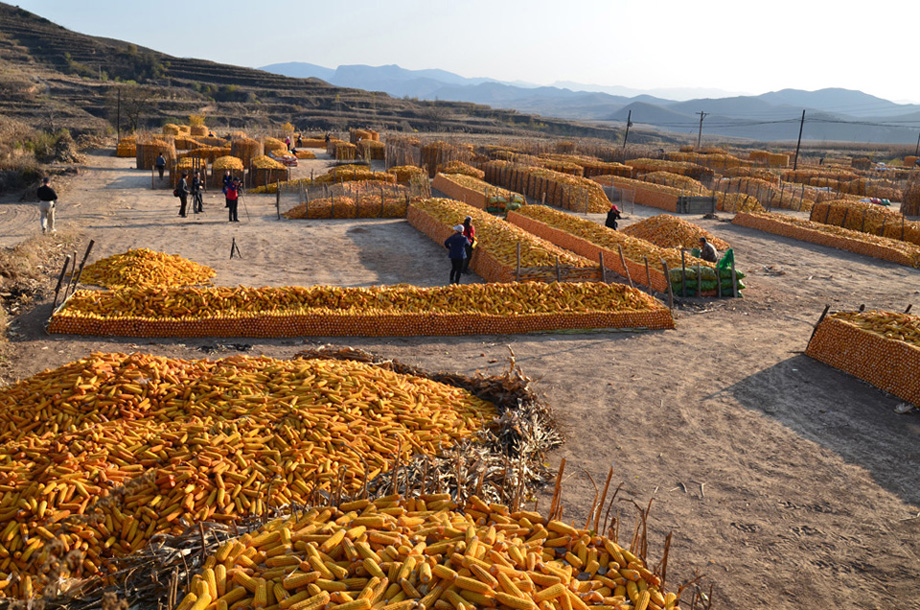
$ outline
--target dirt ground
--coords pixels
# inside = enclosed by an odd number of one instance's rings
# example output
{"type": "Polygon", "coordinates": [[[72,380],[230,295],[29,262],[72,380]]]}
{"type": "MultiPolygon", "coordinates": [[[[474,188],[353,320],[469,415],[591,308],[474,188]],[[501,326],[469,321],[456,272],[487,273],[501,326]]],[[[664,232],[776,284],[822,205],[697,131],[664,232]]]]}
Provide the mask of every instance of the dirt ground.
{"type": "MultiPolygon", "coordinates": [[[[566,518],[583,524],[595,493],[589,475],[601,486],[611,464],[624,500],[653,501],[649,523],[650,559],[658,560],[666,533],[674,532],[667,573],[670,587],[700,574],[714,584],[714,608],[920,608],[920,411],[897,415],[898,399],[803,355],[813,325],[825,304],[845,310],[860,305],[899,310],[920,300],[920,272],[899,265],[734,226],[724,216],[718,220],[691,219],[734,245],[738,267],[749,274],[744,300],[690,301],[676,312],[676,331],[377,339],[316,337],[292,340],[232,340],[254,346],[252,353],[288,358],[307,344],[351,345],[435,370],[497,372],[506,366],[509,346],[552,408],[567,439],[564,446],[547,457],[553,469],[566,458],[563,497],[566,518]]],[[[206,195],[204,214],[181,219],[169,190],[150,190],[150,175],[107,153],[89,154],[87,166],[66,185],[57,214],[60,228],[96,242],[91,261],[139,246],[176,254],[216,268],[218,285],[392,284],[402,282],[425,286],[446,284],[449,268],[444,250],[400,220],[277,221],[273,196],[244,196],[239,224],[228,224],[219,192],[206,195]],[[229,257],[234,237],[243,257],[229,257]]],[[[49,301],[15,319],[9,374],[21,378],[98,351],[143,351],[183,358],[204,358],[203,347],[220,346],[214,358],[234,353],[227,340],[145,340],[46,335],[49,301]]],[[[38,210],[33,204],[0,203],[0,245],[8,246],[38,233],[38,210]]],[[[630,538],[636,511],[624,501],[622,537],[630,538]]],[[[623,224],[658,212],[636,205],[623,224]]],[[[552,489],[539,495],[539,506],[547,507],[552,489]]]]}

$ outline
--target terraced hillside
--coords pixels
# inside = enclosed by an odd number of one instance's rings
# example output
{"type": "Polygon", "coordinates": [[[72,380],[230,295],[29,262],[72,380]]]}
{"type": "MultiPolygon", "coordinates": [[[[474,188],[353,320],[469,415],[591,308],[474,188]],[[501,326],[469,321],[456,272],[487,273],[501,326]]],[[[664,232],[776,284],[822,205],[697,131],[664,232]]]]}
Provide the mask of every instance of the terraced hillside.
{"type": "Polygon", "coordinates": [[[17,7],[0,2],[0,113],[19,119],[37,127],[50,128],[66,127],[80,132],[105,130],[112,112],[114,89],[129,80],[148,87],[139,127],[159,127],[167,118],[181,118],[193,113],[220,118],[220,127],[249,126],[291,121],[301,129],[321,129],[369,126],[384,130],[413,128],[422,131],[460,131],[505,134],[532,132],[606,138],[617,138],[616,131],[495,109],[469,103],[427,102],[392,98],[383,93],[335,87],[317,79],[293,79],[258,70],[195,59],[174,57],[122,41],[76,33],[17,7]]]}

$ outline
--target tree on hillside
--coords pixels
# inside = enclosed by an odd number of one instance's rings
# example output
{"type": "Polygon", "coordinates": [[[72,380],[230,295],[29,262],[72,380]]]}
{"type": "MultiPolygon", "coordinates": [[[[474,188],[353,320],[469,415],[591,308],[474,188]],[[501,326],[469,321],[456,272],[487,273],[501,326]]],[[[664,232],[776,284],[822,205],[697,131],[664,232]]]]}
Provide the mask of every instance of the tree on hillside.
{"type": "Polygon", "coordinates": [[[141,117],[145,114],[151,114],[156,105],[155,89],[147,86],[134,84],[119,84],[111,90],[106,103],[108,118],[120,133],[121,131],[132,132],[137,131],[141,123],[141,117]]]}

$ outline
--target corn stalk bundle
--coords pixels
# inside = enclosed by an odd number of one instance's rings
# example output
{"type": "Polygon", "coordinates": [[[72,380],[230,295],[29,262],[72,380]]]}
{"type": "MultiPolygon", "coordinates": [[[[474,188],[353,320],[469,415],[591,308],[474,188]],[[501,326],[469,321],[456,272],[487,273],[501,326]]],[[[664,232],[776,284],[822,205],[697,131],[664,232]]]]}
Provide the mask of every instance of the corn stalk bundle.
{"type": "Polygon", "coordinates": [[[558,266],[588,272],[590,280],[599,279],[599,270],[595,263],[585,258],[578,256],[474,207],[449,199],[431,199],[411,202],[408,214],[410,224],[440,244],[454,232],[453,227],[463,223],[466,216],[470,216],[476,229],[477,245],[469,268],[489,282],[506,282],[515,280],[518,263],[518,250],[520,253],[520,268],[546,269],[545,281],[555,281],[558,277],[550,271],[558,266]]]}
{"type": "Polygon", "coordinates": [[[176,149],[171,140],[148,136],[136,139],[136,158],[137,168],[148,170],[154,168],[156,159],[159,154],[163,155],[167,162],[174,161],[177,157],[176,149]]]}
{"type": "Polygon", "coordinates": [[[485,175],[483,171],[470,165],[461,161],[453,160],[455,161],[450,161],[438,167],[437,172],[445,174],[458,174],[470,176],[483,181],[485,175]]]}
{"type": "Polygon", "coordinates": [[[238,356],[220,360],[179,360],[152,356],[97,353],[59,368],[44,372],[0,390],[0,402],[6,406],[0,420],[0,449],[7,457],[0,468],[6,510],[0,515],[8,554],[0,568],[9,577],[1,595],[25,598],[84,578],[109,576],[113,560],[136,552],[161,533],[181,534],[187,523],[212,521],[230,523],[252,516],[272,515],[277,506],[304,504],[318,492],[356,494],[381,473],[420,454],[438,457],[445,449],[463,441],[486,441],[479,433],[499,415],[495,405],[462,388],[360,362],[328,359],[279,360],[238,356]]]}
{"type": "Polygon", "coordinates": [[[357,153],[359,157],[363,159],[380,160],[384,160],[385,158],[386,144],[378,140],[366,139],[360,139],[357,144],[357,153]]]}
{"type": "Polygon", "coordinates": [[[920,377],[918,373],[920,362],[920,317],[903,313],[871,310],[860,312],[837,312],[823,318],[809,343],[805,353],[809,356],[854,376],[915,405],[920,404],[920,377]]]}
{"type": "Polygon", "coordinates": [[[249,167],[253,158],[264,155],[264,151],[263,144],[258,140],[245,137],[241,137],[231,140],[231,155],[240,159],[245,167],[249,167]]]}
{"type": "Polygon", "coordinates": [[[809,220],[821,223],[838,226],[891,239],[905,241],[920,246],[920,222],[906,220],[902,214],[897,211],[879,205],[860,201],[837,200],[814,204],[809,220]]]}
{"type": "Polygon", "coordinates": [[[897,240],[872,235],[858,231],[775,213],[761,212],[763,213],[737,213],[732,223],[800,240],[836,248],[913,267],[920,267],[920,246],[897,240]]]}
{"type": "Polygon", "coordinates": [[[288,149],[287,145],[282,141],[278,139],[271,137],[267,136],[262,139],[264,153],[267,154],[272,151],[276,151],[280,150],[286,152],[288,149]]]}
{"type": "Polygon", "coordinates": [[[684,161],[657,159],[641,158],[628,160],[624,163],[633,168],[633,177],[638,177],[643,174],[655,172],[667,172],[687,176],[696,180],[712,179],[713,171],[708,168],[698,164],[684,161]]]}
{"type": "Polygon", "coordinates": [[[216,273],[212,268],[196,263],[177,255],[171,255],[143,248],[135,249],[105,258],[86,266],[79,278],[85,284],[94,285],[110,288],[139,287],[169,287],[207,284],[216,273]]]}
{"type": "Polygon", "coordinates": [[[488,161],[481,166],[486,175],[486,181],[537,200],[559,207],[576,211],[597,213],[606,212],[610,207],[608,198],[598,183],[588,179],[569,175],[539,167],[535,167],[502,161],[488,161]]]}
{"type": "Polygon", "coordinates": [[[165,123],[162,129],[162,134],[172,136],[177,136],[181,134],[179,126],[175,124],[171,123],[165,123]]]}
{"type": "Polygon", "coordinates": [[[718,251],[724,251],[731,247],[728,243],[714,236],[701,227],[685,220],[668,214],[659,214],[628,226],[620,230],[624,234],[644,240],[663,248],[691,249],[699,247],[699,239],[704,236],[718,251]]]}
{"type": "Polygon", "coordinates": [[[483,210],[491,207],[493,209],[489,211],[513,209],[527,203],[522,195],[492,185],[475,177],[463,174],[437,174],[431,186],[451,198],[483,210]]]}
{"type": "Polygon", "coordinates": [[[357,159],[357,147],[354,145],[343,141],[334,143],[333,158],[340,161],[343,160],[353,160],[357,159]]]}
{"type": "Polygon", "coordinates": [[[383,336],[506,334],[577,328],[673,328],[670,310],[644,293],[627,286],[597,282],[554,282],[481,283],[432,288],[405,286],[358,288],[343,288],[326,286],[267,288],[192,287],[78,291],[53,315],[48,332],[57,333],[146,337],[212,337],[383,336]]]}

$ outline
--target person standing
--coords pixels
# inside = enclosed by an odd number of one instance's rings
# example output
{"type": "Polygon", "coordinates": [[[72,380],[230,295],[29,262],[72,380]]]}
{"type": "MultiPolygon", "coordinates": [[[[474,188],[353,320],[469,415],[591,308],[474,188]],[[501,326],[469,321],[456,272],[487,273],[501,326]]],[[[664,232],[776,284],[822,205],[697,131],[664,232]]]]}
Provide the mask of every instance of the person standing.
{"type": "Polygon", "coordinates": [[[472,216],[466,216],[463,225],[463,234],[466,238],[468,242],[465,248],[466,256],[463,263],[462,274],[468,274],[472,256],[476,241],[475,234],[475,228],[472,224],[472,216]]]}
{"type": "Polygon", "coordinates": [[[203,195],[204,185],[199,172],[195,170],[192,180],[191,187],[191,191],[193,198],[193,212],[196,214],[203,212],[203,195]]]}
{"type": "MultiPolygon", "coordinates": [[[[226,195],[228,188],[232,185],[233,181],[233,176],[231,175],[231,171],[228,169],[226,169],[222,181],[222,192],[226,195]]],[[[229,207],[229,203],[225,203],[225,207],[229,207]]]]}
{"type": "Polygon", "coordinates": [[[50,185],[50,178],[46,176],[42,181],[42,185],[37,190],[37,196],[39,200],[40,220],[43,235],[45,232],[56,232],[54,225],[54,219],[57,194],[50,185]]]}
{"type": "Polygon", "coordinates": [[[238,179],[234,178],[231,182],[226,191],[226,206],[229,210],[229,222],[239,222],[237,213],[238,205],[240,184],[238,179]]]}
{"type": "Polygon", "coordinates": [[[454,228],[455,233],[446,239],[444,243],[445,247],[449,250],[449,258],[451,262],[450,280],[449,284],[459,284],[460,282],[464,261],[466,257],[466,247],[469,243],[463,233],[464,225],[456,225],[454,228]]]}
{"type": "Polygon", "coordinates": [[[183,171],[177,188],[180,200],[180,205],[179,216],[183,217],[187,217],[187,205],[188,195],[190,191],[187,178],[188,174],[187,172],[183,171]]]}
{"type": "Polygon", "coordinates": [[[158,172],[161,181],[164,177],[164,173],[166,166],[166,160],[162,153],[159,153],[155,161],[155,166],[158,172]]]}

